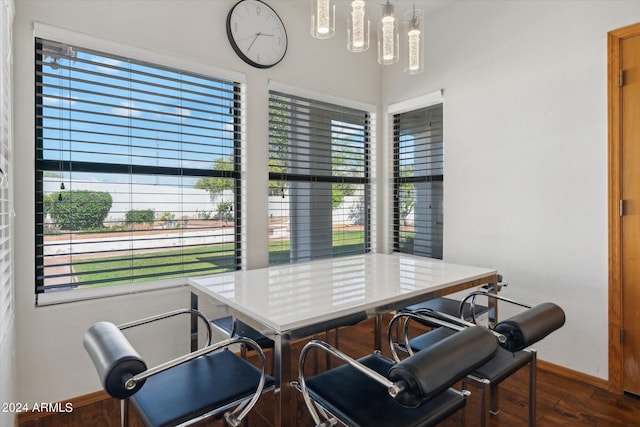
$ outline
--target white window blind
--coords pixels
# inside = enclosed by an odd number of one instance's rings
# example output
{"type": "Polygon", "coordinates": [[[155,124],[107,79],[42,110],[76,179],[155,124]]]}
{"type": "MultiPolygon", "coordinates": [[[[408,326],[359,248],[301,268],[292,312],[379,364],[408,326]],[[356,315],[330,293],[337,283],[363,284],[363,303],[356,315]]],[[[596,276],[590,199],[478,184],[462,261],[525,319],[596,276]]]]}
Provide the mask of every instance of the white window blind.
{"type": "Polygon", "coordinates": [[[14,12],[13,0],[0,0],[0,121],[0,343],[2,343],[14,316],[13,273],[13,242],[12,238],[13,230],[13,197],[11,184],[12,170],[12,147],[13,143],[12,124],[12,27],[14,12]]]}
{"type": "Polygon", "coordinates": [[[36,245],[37,293],[114,285],[213,273],[237,269],[240,265],[240,190],[241,92],[239,83],[48,40],[36,39],[36,245]]]}
{"type": "Polygon", "coordinates": [[[395,251],[409,253],[441,259],[443,255],[443,183],[444,158],[443,153],[443,124],[442,104],[393,115],[394,161],[393,235],[395,251]]]}
{"type": "Polygon", "coordinates": [[[288,94],[272,90],[269,94],[269,250],[270,264],[286,263],[319,258],[364,253],[370,250],[371,199],[370,190],[370,119],[369,112],[288,94]]]}

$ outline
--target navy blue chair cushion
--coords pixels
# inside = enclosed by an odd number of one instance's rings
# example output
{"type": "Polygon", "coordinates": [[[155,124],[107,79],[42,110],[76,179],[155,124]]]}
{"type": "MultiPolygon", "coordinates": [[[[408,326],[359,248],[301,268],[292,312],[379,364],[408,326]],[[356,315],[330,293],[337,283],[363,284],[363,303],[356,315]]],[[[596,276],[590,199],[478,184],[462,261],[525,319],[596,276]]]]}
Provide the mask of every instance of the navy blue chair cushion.
{"type": "Polygon", "coordinates": [[[456,333],[457,331],[444,327],[440,327],[433,330],[422,334],[410,340],[409,344],[413,352],[418,352],[431,346],[456,333]]]}
{"type": "MultiPolygon", "coordinates": [[[[391,426],[402,427],[433,426],[465,406],[466,400],[461,394],[449,389],[440,394],[417,408],[407,408],[401,405],[390,396],[385,387],[348,365],[341,366],[312,377],[305,381],[311,398],[351,427],[391,426]]],[[[385,376],[393,365],[393,361],[378,355],[370,355],[358,360],[362,364],[385,376]]]]}
{"type": "MultiPolygon", "coordinates": [[[[244,322],[237,320],[236,325],[235,337],[245,337],[254,341],[262,348],[274,348],[274,341],[244,323],[244,322]]],[[[225,317],[212,320],[211,323],[228,334],[231,333],[233,318],[232,316],[225,317]]]]}
{"type": "Polygon", "coordinates": [[[527,364],[531,362],[534,354],[529,351],[521,351],[513,352],[506,350],[499,346],[497,351],[493,358],[481,366],[475,369],[471,374],[479,378],[487,379],[493,384],[498,384],[527,364]]]}
{"type": "MultiPolygon", "coordinates": [[[[425,301],[420,303],[405,307],[399,311],[404,312],[411,312],[420,309],[430,309],[453,316],[459,318],[460,316],[459,309],[460,301],[454,299],[443,297],[440,297],[425,301]]],[[[490,311],[489,307],[485,306],[486,305],[475,304],[475,312],[477,317],[490,311]]],[[[471,320],[471,305],[467,302],[464,306],[463,311],[464,319],[471,320]]]]}
{"type": "Polygon", "coordinates": [[[335,318],[295,330],[291,335],[291,339],[296,339],[308,337],[316,334],[322,332],[345,326],[352,326],[368,318],[366,312],[359,312],[350,314],[335,318]]]}
{"type": "MultiPolygon", "coordinates": [[[[225,408],[237,401],[249,397],[254,393],[260,378],[260,370],[250,363],[228,350],[221,350],[198,358],[148,378],[144,386],[130,399],[146,426],[162,427],[175,425],[190,419],[210,412],[218,408],[225,408]]],[[[266,390],[274,385],[274,378],[267,376],[265,387],[266,390]]]]}

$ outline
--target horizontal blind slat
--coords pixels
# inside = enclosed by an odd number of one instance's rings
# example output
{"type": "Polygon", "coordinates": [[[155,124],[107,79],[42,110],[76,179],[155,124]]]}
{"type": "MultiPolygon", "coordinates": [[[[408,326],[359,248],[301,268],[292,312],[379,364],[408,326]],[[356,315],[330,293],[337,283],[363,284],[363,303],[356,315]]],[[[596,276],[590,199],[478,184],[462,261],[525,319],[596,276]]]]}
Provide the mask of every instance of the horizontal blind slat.
{"type": "Polygon", "coordinates": [[[240,266],[239,238],[241,234],[238,200],[241,153],[240,149],[242,110],[241,89],[238,83],[174,69],[53,41],[36,39],[36,226],[37,292],[68,290],[80,287],[108,286],[133,282],[233,270],[240,266]]]}
{"type": "Polygon", "coordinates": [[[394,166],[393,233],[394,250],[442,259],[443,231],[443,191],[444,165],[442,104],[394,115],[393,120],[393,136],[394,140],[393,157],[394,166]]]}
{"type": "Polygon", "coordinates": [[[269,219],[270,263],[275,264],[332,256],[340,256],[368,252],[370,247],[369,212],[370,201],[369,162],[370,157],[369,140],[369,116],[367,112],[270,90],[269,127],[269,219]]]}

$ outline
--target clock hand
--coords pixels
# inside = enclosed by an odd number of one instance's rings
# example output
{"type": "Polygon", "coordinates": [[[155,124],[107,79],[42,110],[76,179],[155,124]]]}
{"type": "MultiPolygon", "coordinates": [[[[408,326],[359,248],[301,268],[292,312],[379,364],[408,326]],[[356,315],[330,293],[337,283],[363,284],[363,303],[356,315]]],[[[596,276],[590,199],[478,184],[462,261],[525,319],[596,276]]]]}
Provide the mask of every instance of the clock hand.
{"type": "Polygon", "coordinates": [[[254,37],[254,38],[247,49],[247,53],[249,51],[256,41],[260,35],[262,33],[257,33],[254,37]]]}
{"type": "Polygon", "coordinates": [[[255,34],[253,34],[243,38],[237,39],[237,42],[239,42],[247,40],[253,37],[254,38],[259,34],[257,33],[255,34]]]}
{"type": "Polygon", "coordinates": [[[259,36],[267,36],[272,37],[275,35],[273,34],[267,34],[260,32],[259,32],[255,34],[254,38],[247,49],[247,53],[248,52],[257,40],[259,36]]]}

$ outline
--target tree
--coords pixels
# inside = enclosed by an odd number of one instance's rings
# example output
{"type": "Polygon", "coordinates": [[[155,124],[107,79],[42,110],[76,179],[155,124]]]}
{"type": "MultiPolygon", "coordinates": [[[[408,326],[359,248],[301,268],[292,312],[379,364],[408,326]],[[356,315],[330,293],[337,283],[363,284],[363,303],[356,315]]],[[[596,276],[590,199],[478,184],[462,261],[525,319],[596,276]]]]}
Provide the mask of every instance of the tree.
{"type": "Polygon", "coordinates": [[[402,178],[410,177],[414,176],[414,168],[412,164],[406,164],[404,165],[400,165],[399,170],[399,175],[400,179],[398,191],[399,191],[399,214],[401,223],[403,223],[412,211],[415,205],[415,183],[403,182],[402,178]]]}
{"type": "Polygon", "coordinates": [[[223,221],[225,226],[233,217],[233,206],[232,202],[228,201],[224,201],[217,204],[215,218],[223,221]]]}
{"type": "MultiPolygon", "coordinates": [[[[213,202],[215,197],[221,194],[226,190],[234,190],[234,179],[218,177],[207,177],[198,179],[198,180],[194,186],[194,188],[208,191],[213,202]]],[[[214,160],[213,169],[219,171],[234,171],[234,163],[231,157],[227,158],[219,158],[214,160]]]]}

